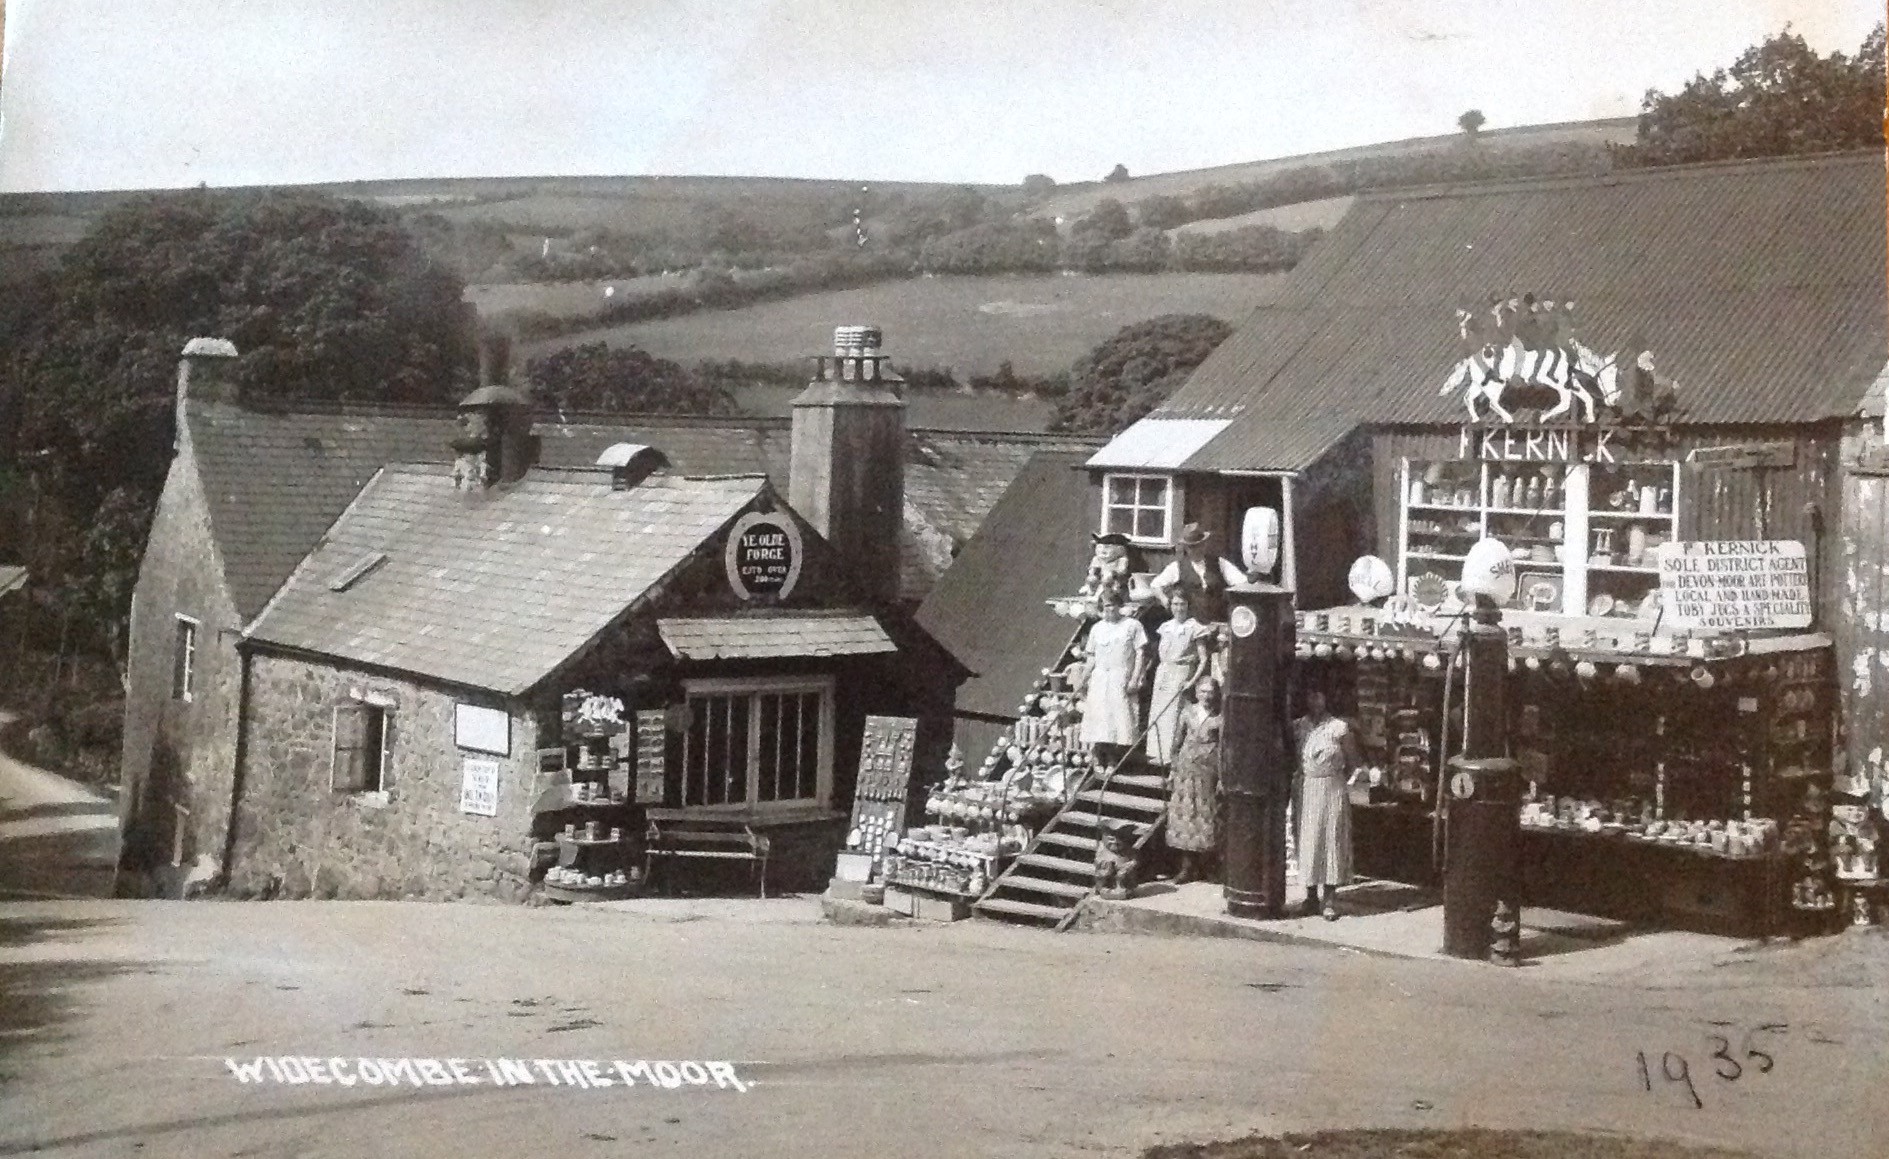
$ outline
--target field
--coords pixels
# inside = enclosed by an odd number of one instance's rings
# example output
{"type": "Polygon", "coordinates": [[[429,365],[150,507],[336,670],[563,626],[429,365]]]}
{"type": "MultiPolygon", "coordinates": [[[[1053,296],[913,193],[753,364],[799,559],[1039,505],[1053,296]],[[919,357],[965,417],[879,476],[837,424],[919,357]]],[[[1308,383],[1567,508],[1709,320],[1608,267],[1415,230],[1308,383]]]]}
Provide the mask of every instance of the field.
{"type": "Polygon", "coordinates": [[[1324,199],[1265,209],[1225,218],[1207,219],[1186,223],[1170,231],[1175,234],[1211,234],[1253,225],[1267,225],[1277,229],[1296,232],[1315,228],[1329,230],[1336,225],[1357,198],[1349,196],[1324,199]]]}
{"type": "Polygon", "coordinates": [[[595,315],[611,302],[681,286],[685,280],[683,273],[591,282],[480,284],[468,285],[463,298],[474,305],[482,317],[493,318],[528,310],[564,317],[595,315]]]}
{"type": "Polygon", "coordinates": [[[780,362],[825,351],[837,324],[873,324],[884,328],[886,353],[903,365],[950,368],[961,377],[993,371],[1007,359],[1018,373],[1044,374],[1062,370],[1122,326],[1168,313],[1207,313],[1236,324],[1275,292],[1283,274],[1185,274],[1057,276],[924,277],[590,331],[528,345],[521,354],[602,339],[614,345],[633,345],[686,364],[708,359],[780,362]]]}
{"type": "MultiPolygon", "coordinates": [[[[1118,183],[1087,183],[1050,196],[1034,209],[1036,215],[1072,219],[1084,215],[1102,198],[1113,198],[1126,205],[1155,194],[1186,197],[1205,185],[1255,182],[1287,170],[1340,161],[1390,157],[1430,150],[1460,138],[1456,135],[1423,138],[1197,170],[1158,174],[1118,183]]],[[[1636,138],[1636,120],[1624,119],[1486,130],[1480,138],[1483,149],[1497,149],[1571,143],[1629,143],[1636,138]]]]}

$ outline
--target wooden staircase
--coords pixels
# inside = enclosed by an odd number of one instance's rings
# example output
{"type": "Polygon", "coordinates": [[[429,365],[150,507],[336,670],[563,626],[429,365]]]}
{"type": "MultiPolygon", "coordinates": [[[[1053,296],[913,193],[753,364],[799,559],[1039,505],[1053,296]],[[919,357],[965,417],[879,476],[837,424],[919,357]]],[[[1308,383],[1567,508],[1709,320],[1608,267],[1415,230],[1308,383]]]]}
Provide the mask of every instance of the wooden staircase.
{"type": "Polygon", "coordinates": [[[1114,773],[1091,773],[1064,807],[1042,827],[1026,850],[1015,858],[973,905],[976,915],[1061,930],[1073,922],[1081,901],[1094,892],[1094,858],[1107,828],[1124,821],[1133,829],[1135,850],[1143,850],[1160,830],[1166,815],[1165,780],[1159,773],[1133,758],[1114,773]]]}

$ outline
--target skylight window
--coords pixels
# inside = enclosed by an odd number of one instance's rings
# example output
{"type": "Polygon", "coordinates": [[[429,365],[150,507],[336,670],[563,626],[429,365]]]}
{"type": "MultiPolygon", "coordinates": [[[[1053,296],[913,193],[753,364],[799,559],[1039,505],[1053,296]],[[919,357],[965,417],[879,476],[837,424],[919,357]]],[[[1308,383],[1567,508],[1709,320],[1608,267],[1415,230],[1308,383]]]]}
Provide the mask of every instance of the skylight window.
{"type": "Polygon", "coordinates": [[[333,578],[329,584],[331,590],[337,592],[345,591],[382,565],[388,558],[385,553],[378,552],[368,554],[355,562],[333,578]]]}

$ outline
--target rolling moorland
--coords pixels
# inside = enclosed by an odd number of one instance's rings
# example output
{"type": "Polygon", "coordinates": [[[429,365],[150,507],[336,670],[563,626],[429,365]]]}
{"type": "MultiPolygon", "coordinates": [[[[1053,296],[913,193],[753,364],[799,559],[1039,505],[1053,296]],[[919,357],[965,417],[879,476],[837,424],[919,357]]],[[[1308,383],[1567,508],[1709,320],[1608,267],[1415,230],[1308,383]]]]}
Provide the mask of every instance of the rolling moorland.
{"type": "MultiPolygon", "coordinates": [[[[1018,186],[883,184],[740,177],[576,177],[414,180],[327,184],[313,190],[377,203],[403,217],[467,282],[466,298],[487,322],[516,331],[524,357],[579,343],[630,344],[689,365],[709,359],[780,364],[820,350],[837,322],[871,322],[887,329],[889,353],[906,366],[947,371],[961,381],[1009,363],[1022,376],[1055,374],[1120,327],[1164,314],[1204,312],[1235,323],[1264,301],[1294,257],[1254,261],[1249,250],[1222,263],[1180,260],[1185,248],[1272,230],[1309,244],[1348,210],[1356,188],[1421,184],[1467,171],[1503,173],[1604,166],[1606,145],[1634,139],[1632,119],[1460,133],[1209,169],[1070,184],[1035,178],[1018,186]],[[967,262],[934,257],[936,241],[993,232],[1029,237],[1050,256],[1012,269],[1014,246],[991,269],[982,250],[967,262]],[[1073,269],[1071,255],[1108,198],[1129,212],[1073,269]],[[1120,255],[1152,238],[1161,258],[1139,262],[1120,255]]],[[[137,193],[0,195],[0,297],[11,281],[51,265],[105,211],[137,193]]],[[[996,400],[987,393],[926,405],[942,425],[1040,426],[1046,410],[1039,399],[996,400]]],[[[758,384],[736,395],[754,413],[781,413],[781,389],[758,384]]]]}

